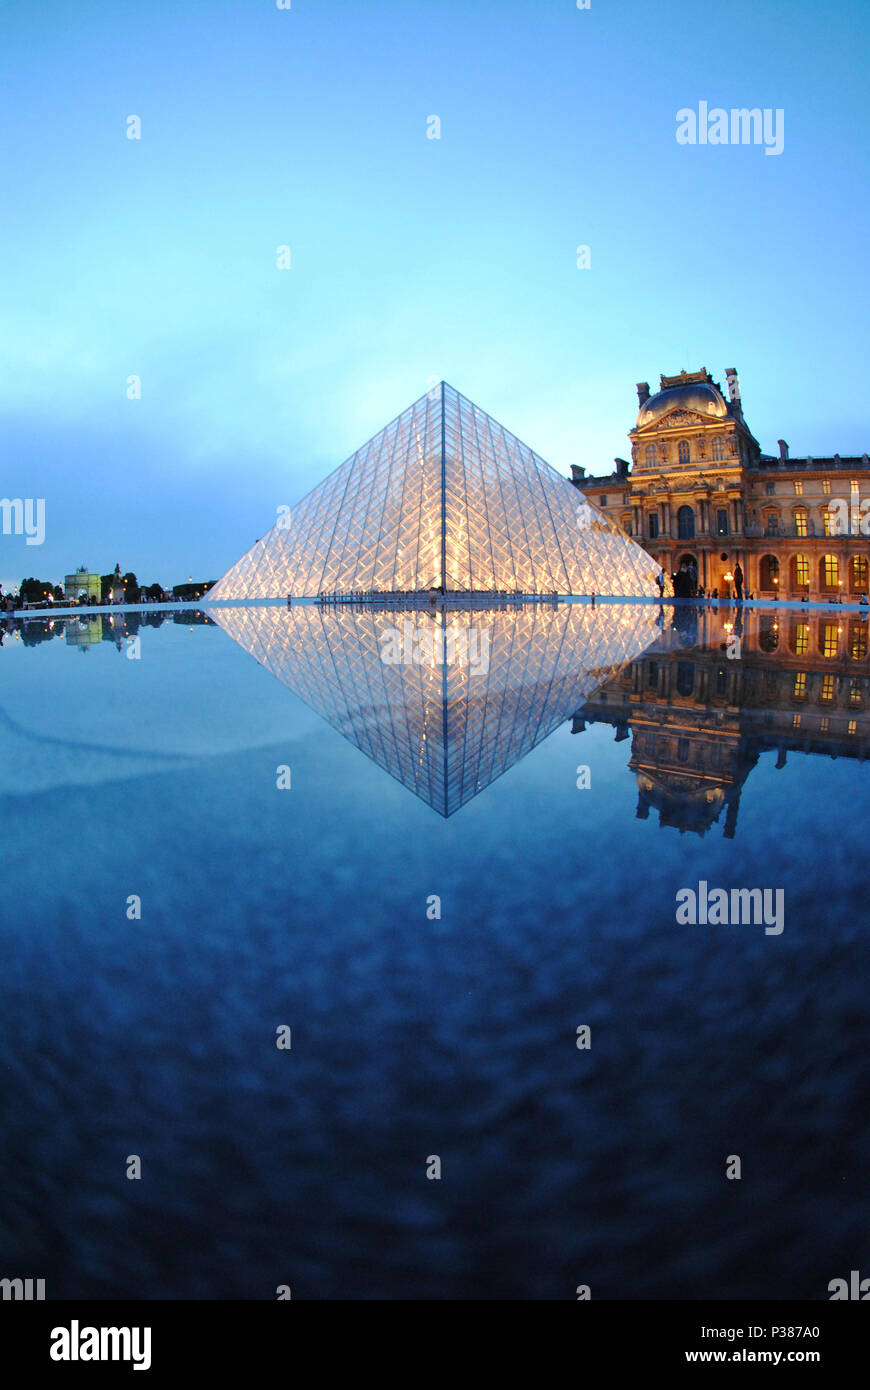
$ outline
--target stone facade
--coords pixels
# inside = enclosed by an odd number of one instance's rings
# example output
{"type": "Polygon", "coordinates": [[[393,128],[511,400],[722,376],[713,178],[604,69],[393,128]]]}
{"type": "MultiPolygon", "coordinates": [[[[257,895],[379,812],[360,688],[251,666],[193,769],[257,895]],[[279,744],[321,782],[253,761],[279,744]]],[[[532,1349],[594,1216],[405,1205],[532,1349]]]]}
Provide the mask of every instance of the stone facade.
{"type": "Polygon", "coordinates": [[[733,573],[738,561],[744,575],[744,593],[760,598],[858,601],[869,590],[870,513],[862,517],[861,502],[870,496],[870,462],[866,453],[859,457],[790,458],[787,444],[780,439],[778,456],[764,454],[744,419],[736,370],[726,372],[727,396],[705,370],[661,378],[660,390],[652,397],[647,383],[638,384],[638,422],[629,433],[632,461],[617,459],[614,473],[588,478],[582,468],[574,467],[572,481],[655,558],[668,577],[690,556],[697,566],[699,586],[724,598],[733,593],[733,573]]]}

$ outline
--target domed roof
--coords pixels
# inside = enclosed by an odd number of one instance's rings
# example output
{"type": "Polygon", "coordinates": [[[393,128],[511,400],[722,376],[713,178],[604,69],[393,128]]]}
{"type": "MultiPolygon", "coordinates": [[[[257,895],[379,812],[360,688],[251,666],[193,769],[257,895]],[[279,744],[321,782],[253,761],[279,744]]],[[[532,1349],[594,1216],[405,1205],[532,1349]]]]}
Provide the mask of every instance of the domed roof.
{"type": "Polygon", "coordinates": [[[715,418],[727,417],[727,407],[723,397],[713,385],[701,382],[693,382],[667,388],[650,397],[640,409],[636,424],[640,428],[655,422],[677,407],[715,418]]]}

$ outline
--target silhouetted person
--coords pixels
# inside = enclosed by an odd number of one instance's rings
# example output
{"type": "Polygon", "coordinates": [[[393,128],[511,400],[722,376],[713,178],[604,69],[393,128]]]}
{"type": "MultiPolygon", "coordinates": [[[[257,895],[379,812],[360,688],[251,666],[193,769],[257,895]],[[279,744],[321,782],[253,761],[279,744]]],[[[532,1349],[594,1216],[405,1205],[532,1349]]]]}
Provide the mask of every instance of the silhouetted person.
{"type": "Polygon", "coordinates": [[[743,598],[743,591],[744,575],[738,561],[734,571],[734,580],[736,597],[738,602],[741,602],[743,598]]]}

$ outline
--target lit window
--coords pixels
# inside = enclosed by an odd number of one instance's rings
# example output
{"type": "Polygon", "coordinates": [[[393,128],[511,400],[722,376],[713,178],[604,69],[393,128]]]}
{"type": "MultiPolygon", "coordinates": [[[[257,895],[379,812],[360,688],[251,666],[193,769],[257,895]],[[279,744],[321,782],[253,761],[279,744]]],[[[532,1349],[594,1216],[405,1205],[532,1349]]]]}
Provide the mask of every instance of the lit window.
{"type": "Polygon", "coordinates": [[[799,496],[803,495],[803,479],[796,479],[794,482],[794,487],[795,495],[799,496]]]}
{"type": "Polygon", "coordinates": [[[723,439],[716,437],[712,443],[712,459],[715,461],[722,461],[725,457],[725,449],[723,439]]]}
{"type": "Polygon", "coordinates": [[[862,681],[857,678],[853,678],[850,683],[849,700],[850,705],[855,706],[860,706],[863,702],[862,681]]]}
{"type": "Polygon", "coordinates": [[[800,728],[802,721],[802,716],[797,713],[793,715],[793,728],[800,728]]]}
{"type": "Polygon", "coordinates": [[[805,655],[809,649],[809,624],[805,623],[798,623],[795,628],[795,633],[793,647],[795,655],[805,655]]]}
{"type": "Polygon", "coordinates": [[[809,558],[805,555],[799,555],[793,558],[794,587],[808,587],[810,582],[810,577],[809,558]]]}
{"type": "Polygon", "coordinates": [[[822,586],[826,589],[834,589],[839,587],[839,562],[837,557],[832,555],[825,555],[822,557],[821,568],[822,586]]]}
{"type": "Polygon", "coordinates": [[[803,538],[807,536],[807,523],[808,517],[806,509],[797,509],[794,514],[795,532],[797,537],[803,538]]]}
{"type": "Polygon", "coordinates": [[[822,716],[820,722],[820,732],[825,733],[829,732],[830,720],[828,716],[822,716]]]}
{"type": "Polygon", "coordinates": [[[800,672],[795,674],[793,696],[796,699],[804,699],[806,692],[806,682],[807,678],[806,673],[800,672]]]}
{"type": "Polygon", "coordinates": [[[853,592],[864,593],[868,591],[868,560],[866,556],[852,555],[850,562],[850,584],[853,592]]]}
{"type": "Polygon", "coordinates": [[[866,658],[868,649],[867,638],[867,625],[859,620],[851,622],[849,644],[849,654],[852,659],[860,660],[866,658]]]}
{"type": "Polygon", "coordinates": [[[685,440],[679,441],[678,450],[679,463],[688,463],[690,460],[690,449],[689,442],[685,440]]]}
{"type": "Polygon", "coordinates": [[[856,480],[850,480],[850,491],[853,498],[858,498],[859,494],[859,482],[856,480]]]}
{"type": "Polygon", "coordinates": [[[831,491],[831,483],[830,479],[822,479],[822,492],[826,495],[830,495],[831,491]]]}
{"type": "Polygon", "coordinates": [[[834,698],[834,686],[835,678],[833,674],[827,674],[823,677],[820,701],[825,702],[831,702],[834,698]]]}
{"type": "Polygon", "coordinates": [[[848,721],[847,734],[850,735],[855,735],[857,731],[857,720],[852,719],[848,721]]]}
{"type": "Polygon", "coordinates": [[[825,537],[831,537],[839,534],[838,519],[838,514],[827,507],[822,510],[824,533],[825,537]]]}
{"type": "Polygon", "coordinates": [[[823,623],[820,639],[820,652],[825,657],[833,657],[837,655],[838,645],[838,625],[835,623],[823,623]]]}

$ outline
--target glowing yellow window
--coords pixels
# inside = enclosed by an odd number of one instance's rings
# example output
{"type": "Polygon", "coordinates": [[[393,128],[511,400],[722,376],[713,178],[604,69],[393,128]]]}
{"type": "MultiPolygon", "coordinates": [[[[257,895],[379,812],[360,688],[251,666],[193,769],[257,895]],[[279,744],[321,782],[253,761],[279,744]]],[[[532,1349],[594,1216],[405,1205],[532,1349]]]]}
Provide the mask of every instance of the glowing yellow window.
{"type": "Polygon", "coordinates": [[[826,657],[832,657],[836,656],[838,648],[838,625],[834,623],[824,623],[822,631],[821,650],[821,654],[826,657]]]}

